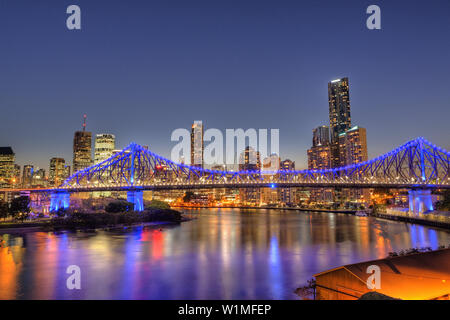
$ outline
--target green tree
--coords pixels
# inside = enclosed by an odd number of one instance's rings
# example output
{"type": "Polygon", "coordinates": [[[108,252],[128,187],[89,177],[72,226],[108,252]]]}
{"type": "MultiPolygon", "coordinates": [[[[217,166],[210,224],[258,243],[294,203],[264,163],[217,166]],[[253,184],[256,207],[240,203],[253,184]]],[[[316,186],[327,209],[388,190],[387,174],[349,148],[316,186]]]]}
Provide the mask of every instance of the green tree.
{"type": "Polygon", "coordinates": [[[449,210],[450,212],[450,190],[446,190],[443,195],[443,200],[436,202],[436,206],[435,204],[437,210],[449,210]]]}
{"type": "Polygon", "coordinates": [[[9,213],[9,208],[7,203],[3,201],[0,201],[0,219],[3,218],[4,220],[8,217],[9,213]]]}
{"type": "Polygon", "coordinates": [[[11,203],[10,212],[12,214],[15,219],[23,221],[28,218],[30,211],[30,201],[29,197],[25,196],[21,196],[17,198],[14,198],[11,203]]]}
{"type": "Polygon", "coordinates": [[[157,200],[153,200],[149,203],[148,207],[150,208],[157,209],[170,209],[170,208],[169,204],[163,201],[157,200]]]}

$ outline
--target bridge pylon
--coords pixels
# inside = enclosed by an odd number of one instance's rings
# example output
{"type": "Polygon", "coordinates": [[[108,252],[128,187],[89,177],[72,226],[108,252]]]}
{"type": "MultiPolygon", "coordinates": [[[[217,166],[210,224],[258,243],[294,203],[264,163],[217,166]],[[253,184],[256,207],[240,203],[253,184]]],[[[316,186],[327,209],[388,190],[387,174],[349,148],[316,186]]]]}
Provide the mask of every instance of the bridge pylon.
{"type": "Polygon", "coordinates": [[[139,212],[143,211],[144,210],[143,195],[143,191],[141,190],[131,190],[127,192],[127,201],[132,203],[135,205],[134,206],[133,210],[139,212]]]}
{"type": "Polygon", "coordinates": [[[409,197],[409,209],[410,213],[417,215],[425,212],[434,210],[432,201],[431,190],[427,189],[413,189],[408,191],[409,197]]]}
{"type": "Polygon", "coordinates": [[[56,191],[51,193],[50,198],[50,212],[55,212],[62,208],[64,209],[68,209],[70,204],[70,193],[65,191],[56,191]]]}

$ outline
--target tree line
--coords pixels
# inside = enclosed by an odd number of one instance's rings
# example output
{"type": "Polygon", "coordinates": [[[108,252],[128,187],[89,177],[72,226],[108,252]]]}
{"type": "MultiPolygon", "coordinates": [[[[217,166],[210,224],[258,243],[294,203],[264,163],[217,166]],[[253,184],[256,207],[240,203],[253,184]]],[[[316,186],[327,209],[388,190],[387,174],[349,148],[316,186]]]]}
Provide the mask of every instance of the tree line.
{"type": "Polygon", "coordinates": [[[29,218],[30,210],[30,201],[29,197],[25,196],[22,196],[15,198],[9,203],[0,200],[0,219],[6,220],[8,217],[12,217],[13,219],[23,221],[29,218]]]}

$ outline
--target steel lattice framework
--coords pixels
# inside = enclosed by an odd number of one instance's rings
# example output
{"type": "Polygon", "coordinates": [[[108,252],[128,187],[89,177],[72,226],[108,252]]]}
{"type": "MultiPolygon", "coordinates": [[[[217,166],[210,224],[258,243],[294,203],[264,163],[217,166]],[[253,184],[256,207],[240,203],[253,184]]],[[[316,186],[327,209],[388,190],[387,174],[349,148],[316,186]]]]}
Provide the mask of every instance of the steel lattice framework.
{"type": "Polygon", "coordinates": [[[75,173],[66,180],[58,189],[73,191],[145,189],[143,190],[206,188],[272,187],[276,186],[293,187],[303,187],[388,188],[450,188],[450,153],[420,137],[405,144],[390,152],[369,161],[343,167],[323,170],[269,171],[220,171],[201,168],[177,163],[153,153],[139,145],[132,143],[120,152],[102,162],[75,173]]]}

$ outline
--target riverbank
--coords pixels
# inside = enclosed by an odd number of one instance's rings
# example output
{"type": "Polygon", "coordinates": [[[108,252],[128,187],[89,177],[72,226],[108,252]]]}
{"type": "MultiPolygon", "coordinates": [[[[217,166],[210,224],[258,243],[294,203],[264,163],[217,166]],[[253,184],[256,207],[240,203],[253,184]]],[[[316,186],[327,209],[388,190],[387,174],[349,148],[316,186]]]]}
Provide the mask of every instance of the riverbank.
{"type": "MultiPolygon", "coordinates": [[[[259,207],[237,206],[229,206],[225,207],[217,206],[172,206],[177,208],[194,209],[206,209],[210,208],[219,209],[254,209],[263,210],[267,209],[272,210],[286,210],[293,211],[316,212],[341,213],[355,215],[359,210],[353,210],[347,209],[341,210],[310,208],[284,207],[259,207]]],[[[446,229],[450,229],[450,218],[449,221],[440,220],[426,219],[418,217],[414,217],[403,215],[397,215],[385,213],[375,213],[371,212],[366,214],[372,217],[396,221],[416,224],[440,228],[446,229]]]]}
{"type": "Polygon", "coordinates": [[[287,207],[260,207],[238,206],[185,206],[171,206],[174,208],[197,209],[207,209],[211,208],[218,209],[259,209],[266,210],[264,209],[275,210],[282,210],[303,211],[322,212],[339,213],[343,213],[354,214],[358,211],[357,210],[353,210],[347,209],[343,210],[321,209],[309,208],[287,207]]]}
{"type": "Polygon", "coordinates": [[[446,229],[450,229],[450,221],[441,221],[430,219],[424,219],[419,217],[415,217],[403,215],[399,215],[384,213],[372,213],[368,216],[384,219],[404,222],[422,225],[440,228],[446,229]]]}
{"type": "Polygon", "coordinates": [[[183,216],[181,212],[171,209],[150,209],[143,212],[109,213],[73,213],[65,217],[56,217],[39,221],[12,222],[4,223],[0,223],[0,234],[5,233],[16,233],[40,231],[80,230],[104,228],[111,228],[129,226],[145,223],[178,224],[189,219],[183,216]]]}

